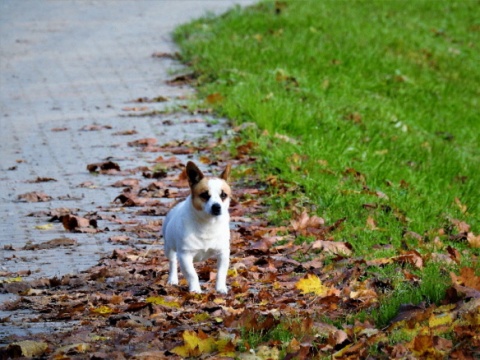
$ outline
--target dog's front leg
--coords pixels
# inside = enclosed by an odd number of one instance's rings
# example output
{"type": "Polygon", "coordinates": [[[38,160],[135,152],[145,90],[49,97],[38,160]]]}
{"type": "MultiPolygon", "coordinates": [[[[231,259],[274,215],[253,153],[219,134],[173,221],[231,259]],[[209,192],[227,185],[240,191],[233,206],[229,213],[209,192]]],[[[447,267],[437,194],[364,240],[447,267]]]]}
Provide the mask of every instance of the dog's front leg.
{"type": "Polygon", "coordinates": [[[178,283],[178,271],[177,258],[177,254],[175,250],[169,249],[167,255],[167,256],[169,260],[169,274],[167,283],[171,285],[177,285],[178,283]]]}
{"type": "Polygon", "coordinates": [[[200,289],[199,279],[194,267],[193,262],[193,255],[186,253],[178,253],[178,257],[180,264],[181,269],[183,274],[187,280],[189,287],[189,292],[201,293],[201,287],[200,289]]]}
{"type": "Polygon", "coordinates": [[[230,251],[231,250],[227,249],[222,251],[217,257],[217,270],[216,287],[216,291],[219,293],[225,294],[228,292],[226,284],[226,280],[229,266],[230,251]]]}

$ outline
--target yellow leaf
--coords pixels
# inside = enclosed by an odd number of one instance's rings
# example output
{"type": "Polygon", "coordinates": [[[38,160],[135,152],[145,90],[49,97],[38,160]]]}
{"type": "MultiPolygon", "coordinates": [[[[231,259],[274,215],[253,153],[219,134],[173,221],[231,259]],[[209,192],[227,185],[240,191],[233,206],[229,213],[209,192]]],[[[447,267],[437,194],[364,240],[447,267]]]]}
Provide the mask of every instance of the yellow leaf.
{"type": "Polygon", "coordinates": [[[17,277],[8,278],[1,280],[0,279],[0,283],[6,283],[21,282],[23,280],[21,276],[19,276],[17,277]]]}
{"type": "Polygon", "coordinates": [[[148,297],[146,300],[147,303],[151,303],[157,305],[161,305],[169,307],[178,308],[180,307],[180,304],[178,302],[171,300],[167,300],[163,297],[159,296],[156,297],[154,296],[152,297],[148,297]]]}
{"type": "Polygon", "coordinates": [[[229,357],[235,357],[235,345],[230,338],[223,338],[219,340],[216,343],[219,353],[220,356],[229,357]]]}
{"type": "Polygon", "coordinates": [[[209,319],[210,317],[208,313],[199,313],[201,314],[196,314],[193,318],[194,321],[199,322],[203,322],[209,319]]]}
{"type": "Polygon", "coordinates": [[[74,344],[68,345],[58,348],[55,352],[56,355],[62,354],[66,354],[71,352],[78,353],[84,353],[90,350],[90,345],[87,343],[78,343],[74,344]]]}
{"type": "Polygon", "coordinates": [[[231,269],[229,269],[228,272],[228,277],[234,277],[238,276],[238,272],[237,269],[233,268],[231,269]]]}
{"type": "Polygon", "coordinates": [[[21,351],[21,355],[27,357],[27,358],[38,357],[42,356],[48,348],[48,344],[44,342],[40,342],[28,340],[24,340],[24,341],[15,342],[11,344],[20,347],[21,351]]]}
{"type": "Polygon", "coordinates": [[[306,278],[300,279],[296,284],[296,288],[300,290],[304,294],[313,293],[318,296],[327,296],[329,288],[323,285],[321,281],[316,275],[308,274],[306,278]]]}
{"type": "Polygon", "coordinates": [[[212,353],[215,349],[215,339],[207,336],[201,329],[198,333],[191,331],[186,330],[182,336],[184,341],[184,345],[175,347],[170,351],[176,354],[183,357],[200,356],[201,354],[212,353]]]}
{"type": "Polygon", "coordinates": [[[111,313],[114,311],[111,308],[105,305],[103,305],[99,307],[92,310],[92,312],[103,315],[106,315],[111,313]]]}
{"type": "Polygon", "coordinates": [[[35,229],[42,230],[49,230],[53,228],[54,226],[53,224],[49,223],[50,224],[39,225],[35,226],[35,229]]]}
{"type": "Polygon", "coordinates": [[[452,314],[450,313],[442,313],[444,314],[434,315],[430,316],[429,320],[429,327],[432,328],[440,326],[447,326],[452,324],[453,322],[452,314]]]}

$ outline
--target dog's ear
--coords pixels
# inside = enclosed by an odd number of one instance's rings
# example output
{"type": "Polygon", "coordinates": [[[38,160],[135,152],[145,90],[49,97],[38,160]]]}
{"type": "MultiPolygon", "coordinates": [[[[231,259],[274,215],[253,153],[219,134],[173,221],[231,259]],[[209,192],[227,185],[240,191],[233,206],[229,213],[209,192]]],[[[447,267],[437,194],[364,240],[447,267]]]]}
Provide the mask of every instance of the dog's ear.
{"type": "Polygon", "coordinates": [[[186,168],[186,172],[188,180],[190,187],[194,186],[198,183],[204,178],[204,174],[202,172],[193,162],[189,161],[187,164],[186,168]]]}
{"type": "Polygon", "coordinates": [[[229,163],[219,177],[227,182],[228,182],[230,176],[231,168],[231,164],[229,163]]]}

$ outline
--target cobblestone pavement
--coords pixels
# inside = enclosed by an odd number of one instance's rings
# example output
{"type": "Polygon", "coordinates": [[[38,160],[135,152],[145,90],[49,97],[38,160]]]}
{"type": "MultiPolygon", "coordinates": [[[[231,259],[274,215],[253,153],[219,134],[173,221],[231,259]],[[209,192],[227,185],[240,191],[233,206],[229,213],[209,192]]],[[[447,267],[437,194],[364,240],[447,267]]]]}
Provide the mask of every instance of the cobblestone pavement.
{"type": "MultiPolygon", "coordinates": [[[[48,217],[26,216],[34,212],[63,207],[94,211],[99,204],[109,204],[118,194],[118,189],[105,186],[119,179],[111,176],[93,177],[86,169],[85,165],[111,158],[125,168],[143,165],[147,159],[141,159],[135,149],[124,146],[128,141],[154,136],[160,143],[205,135],[214,130],[202,124],[187,124],[185,115],[169,115],[170,126],[164,126],[165,117],[128,117],[136,107],[147,105],[147,111],[172,106],[172,102],[137,104],[131,101],[144,97],[152,98],[162,96],[172,99],[187,97],[193,92],[189,87],[172,87],[164,84],[181,66],[173,60],[153,57],[152,53],[174,53],[176,49],[169,35],[175,26],[211,11],[219,13],[236,3],[249,4],[251,0],[171,1],[89,1],[1,0],[0,6],[0,282],[20,272],[27,278],[52,277],[84,270],[95,264],[99,257],[112,249],[105,234],[70,234],[58,223],[44,231],[36,227],[48,224],[48,217]],[[37,244],[64,236],[75,239],[78,245],[74,248],[61,247],[48,250],[21,250],[28,244],[37,244]],[[53,198],[47,202],[22,202],[18,196],[32,191],[44,192],[53,198]],[[128,136],[113,136],[114,133],[134,129],[138,133],[128,136]],[[94,186],[87,188],[78,186],[85,181],[92,181],[94,186]],[[42,177],[57,180],[49,182],[33,182],[42,177]]],[[[12,296],[0,294],[0,303],[12,296]]]]}

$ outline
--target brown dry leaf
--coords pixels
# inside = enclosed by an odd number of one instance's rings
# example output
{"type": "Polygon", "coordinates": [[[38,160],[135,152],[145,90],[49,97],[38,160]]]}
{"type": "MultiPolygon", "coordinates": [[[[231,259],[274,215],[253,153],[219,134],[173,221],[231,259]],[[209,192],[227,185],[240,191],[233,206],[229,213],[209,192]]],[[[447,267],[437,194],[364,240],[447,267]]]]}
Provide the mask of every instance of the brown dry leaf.
{"type": "Polygon", "coordinates": [[[465,214],[467,211],[467,206],[463,204],[462,203],[459,198],[456,197],[455,199],[455,203],[458,207],[462,213],[463,214],[465,214]]]}
{"type": "Polygon", "coordinates": [[[330,254],[348,256],[352,254],[352,246],[348,243],[344,242],[330,241],[318,240],[313,242],[310,248],[311,250],[317,249],[321,249],[327,253],[330,254]]]}
{"type": "Polygon", "coordinates": [[[474,235],[474,233],[470,232],[467,235],[467,241],[469,244],[471,248],[480,248],[480,235],[474,235]]]}
{"type": "Polygon", "coordinates": [[[393,256],[393,260],[400,263],[408,263],[420,269],[424,268],[423,267],[424,262],[422,257],[421,254],[414,250],[410,250],[405,252],[404,251],[401,255],[394,257],[393,256]]]}
{"type": "Polygon", "coordinates": [[[375,259],[369,260],[366,262],[367,266],[381,266],[389,264],[393,262],[395,260],[392,258],[378,258],[380,259],[375,259]]]}
{"type": "Polygon", "coordinates": [[[90,172],[95,172],[98,168],[100,171],[104,171],[113,170],[120,171],[120,166],[116,163],[111,161],[107,161],[105,162],[89,164],[87,166],[87,170],[90,172]]]}
{"type": "Polygon", "coordinates": [[[29,183],[35,183],[48,182],[52,182],[52,181],[56,182],[57,180],[53,178],[45,177],[38,177],[34,180],[30,180],[26,182],[29,183]]]}
{"type": "Polygon", "coordinates": [[[120,131],[112,133],[112,135],[119,136],[123,136],[134,135],[138,133],[135,129],[131,129],[133,130],[128,130],[120,131]]]}
{"type": "Polygon", "coordinates": [[[137,187],[139,184],[139,180],[134,178],[129,178],[121,180],[120,180],[111,185],[113,187],[131,187],[129,188],[137,187]]]}
{"type": "Polygon", "coordinates": [[[18,199],[23,201],[30,202],[44,202],[52,200],[52,197],[42,192],[38,192],[34,191],[34,192],[25,193],[25,194],[18,195],[18,199]]]}
{"type": "Polygon", "coordinates": [[[469,267],[465,267],[460,270],[460,275],[458,276],[453,273],[450,273],[452,280],[455,284],[458,284],[475,289],[480,291],[480,276],[476,276],[475,273],[474,269],[469,267]]]}
{"type": "Polygon", "coordinates": [[[83,232],[88,229],[97,229],[97,221],[93,219],[88,219],[73,215],[69,214],[61,217],[60,219],[65,229],[72,232],[77,232],[75,231],[83,232]]]}
{"type": "Polygon", "coordinates": [[[378,295],[376,291],[369,285],[362,284],[362,286],[356,290],[350,292],[350,299],[354,300],[361,303],[358,306],[358,308],[369,307],[373,304],[378,302],[378,295]]]}
{"type": "Polygon", "coordinates": [[[352,168],[347,168],[343,173],[344,175],[348,175],[353,176],[354,179],[365,186],[366,186],[366,180],[365,175],[356,170],[352,168]]]}
{"type": "Polygon", "coordinates": [[[372,216],[368,216],[367,220],[366,221],[366,225],[367,229],[372,230],[378,230],[377,222],[375,220],[372,216]]]}
{"type": "Polygon", "coordinates": [[[301,232],[306,229],[310,227],[311,228],[318,228],[325,224],[324,219],[314,215],[310,217],[306,211],[303,211],[296,220],[291,220],[291,225],[294,231],[301,232]]]}
{"type": "Polygon", "coordinates": [[[142,138],[144,139],[139,139],[134,141],[128,142],[128,146],[135,147],[146,147],[154,145],[157,143],[157,139],[153,138],[142,138]]]}
{"type": "Polygon", "coordinates": [[[2,354],[6,356],[5,359],[22,357],[31,358],[37,358],[41,357],[45,353],[48,348],[48,344],[45,342],[36,341],[28,340],[25,340],[12,343],[7,347],[3,349],[2,354]]]}
{"type": "Polygon", "coordinates": [[[179,75],[172,79],[165,82],[169,85],[176,86],[189,85],[194,83],[198,76],[194,73],[189,73],[187,74],[179,75]]]}
{"type": "Polygon", "coordinates": [[[90,125],[86,125],[81,128],[80,131],[99,131],[105,129],[112,129],[112,126],[108,125],[105,125],[94,124],[90,125]]]}
{"type": "Polygon", "coordinates": [[[455,226],[460,233],[468,233],[470,230],[470,225],[463,221],[456,219],[450,219],[451,223],[455,226]]]}
{"type": "Polygon", "coordinates": [[[460,252],[456,249],[450,246],[448,246],[447,249],[446,249],[451,259],[457,263],[458,264],[459,264],[461,260],[461,256],[460,252]]]}
{"type": "Polygon", "coordinates": [[[39,244],[35,244],[25,245],[23,249],[26,250],[34,250],[49,249],[56,248],[62,246],[66,246],[68,247],[77,245],[77,241],[73,239],[62,237],[64,238],[57,238],[49,241],[43,242],[39,244]]]}
{"type": "Polygon", "coordinates": [[[221,102],[225,99],[224,98],[221,94],[217,92],[218,93],[213,93],[207,96],[206,98],[206,102],[209,104],[216,104],[221,102]]]}

